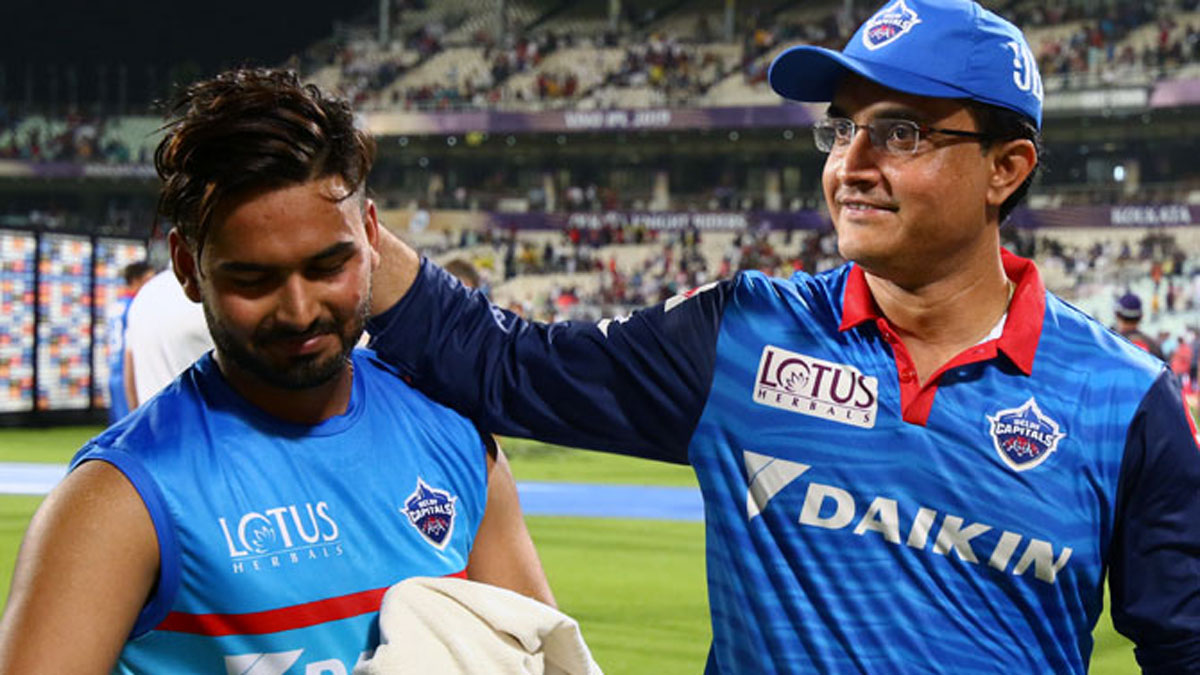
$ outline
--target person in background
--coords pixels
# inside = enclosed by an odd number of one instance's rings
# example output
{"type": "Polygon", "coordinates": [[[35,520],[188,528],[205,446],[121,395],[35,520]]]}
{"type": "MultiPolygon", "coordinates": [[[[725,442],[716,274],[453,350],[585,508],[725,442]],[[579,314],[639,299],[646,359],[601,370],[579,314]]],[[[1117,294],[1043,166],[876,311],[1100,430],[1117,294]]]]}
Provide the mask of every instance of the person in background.
{"type": "Polygon", "coordinates": [[[1129,341],[1163,361],[1164,354],[1158,341],[1140,330],[1140,324],[1143,317],[1142,301],[1139,296],[1131,292],[1127,292],[1117,299],[1114,311],[1116,322],[1115,330],[1129,341]]]}
{"type": "Polygon", "coordinates": [[[131,411],[125,385],[125,334],[129,309],[132,300],[145,283],[156,274],[154,268],[145,261],[138,261],[126,265],[122,272],[124,285],[117,303],[112,307],[108,322],[108,354],[109,376],[108,385],[110,402],[108,415],[109,423],[115,423],[131,411]]]}
{"type": "Polygon", "coordinates": [[[159,392],[204,354],[213,348],[213,342],[206,323],[202,307],[187,297],[175,272],[170,267],[151,278],[130,303],[125,334],[125,392],[130,409],[136,408],[159,392]]]}

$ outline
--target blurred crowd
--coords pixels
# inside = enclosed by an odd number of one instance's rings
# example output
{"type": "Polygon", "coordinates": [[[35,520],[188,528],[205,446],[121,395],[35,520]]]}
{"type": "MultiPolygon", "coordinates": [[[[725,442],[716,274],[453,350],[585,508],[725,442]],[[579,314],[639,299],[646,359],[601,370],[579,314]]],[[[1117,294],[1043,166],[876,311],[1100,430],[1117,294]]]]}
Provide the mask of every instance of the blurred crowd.
{"type": "Polygon", "coordinates": [[[149,159],[144,151],[135,152],[123,141],[106,132],[110,120],[104,117],[72,114],[61,120],[50,121],[40,117],[30,119],[10,114],[4,106],[0,104],[0,159],[15,159],[39,162],[97,162],[115,164],[126,164],[132,162],[145,162],[149,159]]]}
{"type": "Polygon", "coordinates": [[[710,86],[725,75],[725,65],[716,53],[705,49],[703,43],[691,44],[661,32],[651,34],[645,41],[625,45],[624,59],[619,70],[608,79],[610,84],[627,87],[650,87],[664,93],[670,101],[685,101],[701,94],[710,86]]]}
{"type": "MultiPolygon", "coordinates": [[[[688,105],[739,68],[748,83],[763,83],[771,58],[782,45],[799,42],[839,48],[876,4],[858,1],[846,17],[837,3],[825,14],[797,14],[803,3],[767,11],[752,8],[737,20],[738,57],[727,50],[713,13],[696,14],[694,23],[676,22],[668,29],[656,28],[659,14],[627,10],[626,29],[583,32],[524,25],[512,18],[503,30],[480,20],[478,10],[452,9],[437,11],[436,4],[418,0],[392,2],[393,38],[382,47],[372,29],[343,29],[289,59],[286,65],[312,75],[333,71],[333,80],[321,80],[363,108],[430,109],[501,107],[509,103],[558,105],[581,100],[585,107],[619,107],[626,103],[621,91],[648,88],[657,94],[642,105],[688,105]],[[622,58],[615,65],[596,58],[561,59],[543,68],[547,55],[579,45],[622,50],[622,58]],[[467,60],[447,59],[442,70],[407,85],[404,77],[452,47],[478,50],[480,54],[467,60]],[[530,86],[514,80],[528,73],[530,86]],[[483,68],[464,66],[482,58],[483,68]]],[[[984,3],[1028,30],[1045,78],[1062,86],[1094,86],[1124,82],[1130,77],[1153,80],[1200,61],[1200,22],[1192,18],[1200,0],[1172,0],[1154,3],[1121,0],[1099,7],[1092,3],[1049,3],[1026,0],[998,0],[984,3]]],[[[23,126],[0,106],[0,157],[40,160],[123,162],[138,161],[142,152],[104,134],[106,119],[75,114],[52,130],[23,126]]]]}
{"type": "MultiPolygon", "coordinates": [[[[337,62],[342,69],[342,88],[360,104],[405,108],[490,107],[510,101],[578,99],[596,92],[594,106],[619,106],[620,96],[603,95],[611,89],[649,87],[663,94],[663,102],[684,104],[699,97],[734,69],[713,51],[723,40],[711,14],[697,14],[692,29],[678,34],[656,28],[652,16],[630,24],[640,28],[579,34],[511,24],[503,31],[483,27],[453,45],[481,48],[487,67],[483,73],[460,74],[452,63],[434,84],[403,86],[401,76],[447,48],[447,35],[467,21],[468,14],[449,12],[419,26],[405,20],[409,12],[426,9],[421,3],[401,3],[395,14],[401,35],[386,52],[366,41],[311,49],[302,62],[306,70],[337,62]],[[601,73],[590,59],[561,62],[549,69],[538,68],[545,56],[560,48],[580,45],[623,48],[624,57],[617,69],[601,73]],[[505,89],[509,77],[535,71],[535,87],[505,89]]],[[[1200,25],[1178,22],[1179,13],[1195,12],[1200,0],[1154,3],[1120,0],[1100,8],[1088,3],[1044,3],[1025,0],[1002,0],[984,3],[1029,31],[1045,78],[1060,78],[1062,86],[1091,86],[1118,81],[1129,73],[1157,79],[1182,66],[1200,62],[1200,25]],[[1061,25],[1075,28],[1064,34],[1052,31],[1043,39],[1038,33],[1061,25]],[[1131,39],[1151,33],[1152,39],[1131,39]]],[[[821,15],[752,9],[739,19],[740,67],[747,82],[763,83],[771,57],[782,45],[799,42],[839,48],[874,8],[874,2],[855,3],[850,16],[844,15],[840,5],[821,15]]]]}
{"type": "MultiPolygon", "coordinates": [[[[1143,74],[1155,78],[1184,65],[1200,62],[1200,27],[1192,23],[1180,25],[1172,15],[1157,15],[1143,2],[1122,2],[1107,10],[1101,18],[1074,16],[1063,10],[1033,8],[1029,10],[1029,22],[1034,25],[1057,25],[1068,22],[1078,22],[1078,28],[1066,36],[1042,42],[1038,56],[1043,77],[1063,76],[1098,75],[1104,83],[1119,82],[1125,76],[1143,74]],[[1149,34],[1148,39],[1133,41],[1126,39],[1138,29],[1149,34]]],[[[1195,0],[1189,2],[1188,11],[1195,11],[1195,0]]]]}
{"type": "MultiPolygon", "coordinates": [[[[1049,3],[1024,0],[1002,0],[990,2],[984,4],[1029,32],[1043,78],[1062,77],[1062,87],[1093,86],[1118,82],[1125,76],[1142,75],[1157,79],[1185,65],[1200,63],[1200,23],[1179,23],[1176,18],[1181,13],[1196,12],[1200,0],[1149,3],[1138,0],[1120,0],[1100,6],[1096,3],[1049,3]],[[1043,40],[1035,36],[1043,29],[1076,24],[1076,28],[1067,35],[1043,40]],[[1131,44],[1128,38],[1136,31],[1145,31],[1152,26],[1152,38],[1131,44]]],[[[801,42],[839,49],[874,8],[870,2],[856,5],[849,20],[838,10],[815,20],[777,22],[752,16],[751,29],[743,38],[744,51],[743,70],[749,82],[765,82],[769,58],[762,58],[782,43],[801,42]]]]}

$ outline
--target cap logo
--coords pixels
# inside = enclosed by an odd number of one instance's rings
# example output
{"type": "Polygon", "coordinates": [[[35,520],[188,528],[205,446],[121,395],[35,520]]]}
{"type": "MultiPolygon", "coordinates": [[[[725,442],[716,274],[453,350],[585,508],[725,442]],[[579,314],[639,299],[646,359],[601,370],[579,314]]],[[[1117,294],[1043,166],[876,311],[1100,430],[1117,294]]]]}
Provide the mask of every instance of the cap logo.
{"type": "Polygon", "coordinates": [[[905,0],[897,0],[896,2],[878,11],[864,26],[862,32],[863,45],[870,50],[876,50],[893,42],[911,30],[913,26],[922,22],[919,16],[905,4],[905,0]]]}
{"type": "Polygon", "coordinates": [[[1003,461],[1015,471],[1023,471],[1034,468],[1044,462],[1057,448],[1058,442],[1067,435],[1061,431],[1058,423],[1042,412],[1034,399],[1031,398],[1018,408],[1000,410],[993,416],[986,416],[990,424],[990,433],[996,450],[1003,461]]]}

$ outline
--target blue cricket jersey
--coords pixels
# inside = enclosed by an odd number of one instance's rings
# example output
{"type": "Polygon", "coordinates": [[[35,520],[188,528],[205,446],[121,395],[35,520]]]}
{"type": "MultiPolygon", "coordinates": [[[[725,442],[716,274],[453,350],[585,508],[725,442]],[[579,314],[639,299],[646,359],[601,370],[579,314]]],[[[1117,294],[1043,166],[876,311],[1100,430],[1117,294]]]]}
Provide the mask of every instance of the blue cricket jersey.
{"type": "Polygon", "coordinates": [[[230,388],[208,353],[152,400],[87,444],[71,464],[100,460],[111,463],[129,479],[147,506],[158,537],[160,571],[158,583],[118,661],[115,673],[231,672],[347,673],[378,644],[377,615],[383,594],[390,585],[411,576],[462,575],[487,501],[485,450],[479,434],[469,421],[417,393],[365,349],[351,355],[355,373],[347,412],[314,425],[291,424],[265,414],[230,388]]]}
{"type": "Polygon", "coordinates": [[[1002,331],[951,360],[922,387],[904,344],[876,308],[861,269],[851,263],[821,275],[795,274],[789,281],[746,272],[620,319],[547,325],[526,322],[461,289],[445,272],[426,262],[408,296],[370,325],[379,355],[413,378],[413,384],[497,432],[693,465],[705,499],[708,585],[713,635],[707,673],[1086,673],[1106,572],[1111,582],[1114,622],[1137,646],[1137,657],[1147,673],[1195,672],[1200,666],[1200,456],[1176,381],[1162,364],[1045,290],[1034,264],[1004,252],[1005,271],[1017,285],[1002,331]]]}

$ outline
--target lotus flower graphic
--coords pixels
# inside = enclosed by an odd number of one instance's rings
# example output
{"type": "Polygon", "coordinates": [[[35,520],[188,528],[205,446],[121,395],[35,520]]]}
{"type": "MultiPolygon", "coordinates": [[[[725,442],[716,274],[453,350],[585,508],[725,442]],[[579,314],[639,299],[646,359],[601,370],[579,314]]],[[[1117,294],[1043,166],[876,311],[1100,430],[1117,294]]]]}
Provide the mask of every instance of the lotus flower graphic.
{"type": "Polygon", "coordinates": [[[265,553],[274,548],[277,540],[277,535],[274,527],[267,524],[252,526],[247,534],[246,539],[246,544],[255,552],[260,554],[265,553]]]}

